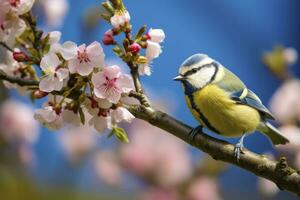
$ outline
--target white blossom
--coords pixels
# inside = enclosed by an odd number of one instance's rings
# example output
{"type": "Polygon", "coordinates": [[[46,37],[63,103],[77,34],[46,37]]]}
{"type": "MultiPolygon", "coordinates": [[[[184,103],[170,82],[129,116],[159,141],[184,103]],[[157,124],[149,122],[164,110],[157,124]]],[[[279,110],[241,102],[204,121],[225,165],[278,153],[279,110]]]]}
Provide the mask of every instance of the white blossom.
{"type": "Polygon", "coordinates": [[[42,124],[51,130],[55,130],[59,129],[63,126],[63,122],[62,118],[61,113],[57,113],[52,106],[46,106],[41,109],[39,109],[35,111],[34,118],[42,124]]]}
{"type": "Polygon", "coordinates": [[[67,0],[42,0],[41,3],[46,17],[47,25],[51,27],[60,27],[62,24],[65,16],[69,8],[69,4],[67,0]]]}
{"type": "Polygon", "coordinates": [[[134,118],[135,118],[126,108],[122,107],[118,107],[117,109],[113,110],[111,114],[113,122],[118,123],[125,121],[125,122],[130,123],[131,123],[134,118]]]}
{"type": "Polygon", "coordinates": [[[59,68],[61,63],[58,57],[54,54],[51,53],[46,55],[42,58],[40,66],[43,71],[45,75],[41,80],[39,84],[39,87],[41,91],[48,92],[55,91],[59,91],[63,88],[64,80],[68,79],[69,75],[69,73],[68,69],[63,68],[59,68]]]}
{"type": "MultiPolygon", "coordinates": [[[[104,65],[104,58],[105,56],[103,50],[101,46],[98,42],[94,42],[87,46],[84,44],[78,47],[77,50],[77,54],[72,56],[70,56],[70,58],[68,66],[71,73],[77,73],[83,76],[87,76],[88,75],[92,72],[95,67],[103,67],[104,65]]],[[[70,49],[73,44],[69,43],[63,45],[64,49],[70,49]]],[[[65,54],[64,50],[63,51],[65,54]]]]}
{"type": "Polygon", "coordinates": [[[125,25],[125,23],[130,21],[130,15],[128,11],[124,11],[120,12],[116,12],[114,16],[111,17],[110,21],[113,27],[117,28],[121,28],[120,27],[125,25]]]}
{"type": "Polygon", "coordinates": [[[163,30],[161,29],[153,29],[151,28],[148,33],[149,39],[153,42],[159,43],[163,42],[165,38],[165,34],[163,30]]]}

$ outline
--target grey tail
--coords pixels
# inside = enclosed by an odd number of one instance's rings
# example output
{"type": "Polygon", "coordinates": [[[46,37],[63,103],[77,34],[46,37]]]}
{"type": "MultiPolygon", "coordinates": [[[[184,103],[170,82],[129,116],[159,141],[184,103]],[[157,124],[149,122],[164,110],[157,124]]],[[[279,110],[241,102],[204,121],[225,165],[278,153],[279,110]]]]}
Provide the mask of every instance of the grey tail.
{"type": "Polygon", "coordinates": [[[283,144],[289,143],[289,140],[280,133],[280,131],[268,122],[261,122],[261,123],[258,128],[258,132],[259,131],[266,135],[271,140],[274,145],[283,144]]]}

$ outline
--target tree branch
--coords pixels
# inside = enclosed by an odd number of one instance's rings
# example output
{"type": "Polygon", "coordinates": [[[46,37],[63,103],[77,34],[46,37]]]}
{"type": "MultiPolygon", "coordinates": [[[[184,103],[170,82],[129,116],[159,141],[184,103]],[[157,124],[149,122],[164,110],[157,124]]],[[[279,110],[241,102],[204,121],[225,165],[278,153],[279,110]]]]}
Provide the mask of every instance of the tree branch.
{"type": "MultiPolygon", "coordinates": [[[[286,159],[283,157],[278,161],[273,161],[262,155],[259,155],[245,149],[238,162],[237,162],[234,156],[234,146],[225,141],[214,138],[203,133],[197,134],[193,141],[189,141],[189,134],[192,129],[191,127],[177,120],[165,113],[154,109],[148,105],[136,105],[134,106],[127,106],[127,109],[136,117],[145,121],[170,133],[197,148],[207,153],[215,159],[230,163],[267,179],[275,183],[280,188],[294,193],[300,196],[300,176],[298,171],[288,166],[286,159]]],[[[39,81],[27,80],[6,75],[3,71],[0,70],[0,79],[15,83],[21,86],[37,86],[39,81]]],[[[142,94],[132,91],[131,96],[143,98],[142,94]]]]}
{"type": "Polygon", "coordinates": [[[29,80],[15,77],[11,76],[8,75],[1,70],[0,71],[0,80],[5,80],[11,83],[15,83],[19,85],[20,86],[38,86],[39,84],[39,82],[34,80],[29,80]]]}
{"type": "Polygon", "coordinates": [[[215,159],[230,163],[267,179],[275,183],[280,188],[294,193],[300,196],[300,176],[298,171],[288,166],[286,158],[282,157],[278,162],[269,159],[263,155],[259,155],[245,149],[238,162],[237,162],[234,156],[234,146],[225,141],[214,138],[205,134],[206,133],[197,134],[193,142],[191,142],[188,137],[191,130],[191,127],[173,118],[167,114],[149,107],[139,106],[130,106],[128,108],[130,112],[138,118],[146,121],[153,125],[162,129],[172,134],[199,149],[207,153],[215,159]]]}

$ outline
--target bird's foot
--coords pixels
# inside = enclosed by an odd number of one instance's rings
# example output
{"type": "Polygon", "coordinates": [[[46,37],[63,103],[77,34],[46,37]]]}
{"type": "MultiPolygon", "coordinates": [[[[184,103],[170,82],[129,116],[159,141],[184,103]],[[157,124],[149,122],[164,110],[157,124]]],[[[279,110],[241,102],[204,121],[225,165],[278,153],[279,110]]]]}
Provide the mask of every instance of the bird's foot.
{"type": "Polygon", "coordinates": [[[200,125],[192,129],[188,136],[189,142],[192,143],[193,143],[194,140],[196,135],[197,135],[198,132],[202,132],[203,126],[200,125]]]}
{"type": "Polygon", "coordinates": [[[244,148],[243,142],[244,138],[246,135],[243,135],[235,146],[234,151],[234,156],[236,161],[239,162],[239,161],[241,154],[245,153],[243,152],[244,148]]]}

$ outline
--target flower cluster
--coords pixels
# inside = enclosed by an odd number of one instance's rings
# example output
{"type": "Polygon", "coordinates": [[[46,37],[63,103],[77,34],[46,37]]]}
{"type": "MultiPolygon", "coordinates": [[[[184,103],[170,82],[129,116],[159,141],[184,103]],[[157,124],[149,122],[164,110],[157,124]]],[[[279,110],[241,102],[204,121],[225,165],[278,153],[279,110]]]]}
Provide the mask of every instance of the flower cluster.
{"type": "Polygon", "coordinates": [[[133,89],[140,93],[140,88],[134,87],[132,77],[144,74],[151,75],[150,65],[153,59],[157,58],[162,51],[160,44],[164,41],[165,35],[162,29],[150,29],[147,33],[144,25],[134,37],[131,30],[130,15],[121,2],[107,1],[103,5],[110,13],[107,21],[114,27],[106,32],[102,40],[105,45],[115,45],[113,50],[131,69],[132,76],[123,73],[118,65],[108,66],[105,62],[105,55],[101,44],[96,41],[89,44],[77,44],[71,41],[60,42],[62,34],[58,31],[46,33],[37,29],[37,23],[35,18],[29,13],[35,0],[4,0],[0,4],[0,26],[0,37],[4,45],[7,49],[5,62],[0,62],[0,70],[12,77],[37,82],[31,86],[21,87],[5,82],[6,87],[13,87],[30,92],[32,100],[48,97],[48,101],[44,103],[42,108],[36,110],[34,118],[50,129],[58,129],[68,125],[79,127],[88,124],[101,133],[108,129],[122,141],[128,141],[125,131],[117,126],[122,122],[130,122],[135,118],[126,108],[126,100],[133,89]],[[126,33],[121,46],[115,38],[122,33],[126,33]],[[141,49],[144,49],[144,55],[142,55],[141,49]],[[12,47],[6,46],[11,43],[12,47]]]}
{"type": "Polygon", "coordinates": [[[34,0],[2,0],[0,3],[0,41],[4,42],[10,46],[13,46],[15,43],[15,38],[21,35],[24,31],[26,27],[26,23],[25,22],[20,16],[30,11],[34,3],[34,0]]]}
{"type": "Polygon", "coordinates": [[[123,9],[117,9],[113,10],[112,6],[109,2],[105,2],[103,5],[111,15],[109,18],[109,22],[112,24],[113,28],[108,30],[103,36],[102,41],[105,45],[115,45],[114,52],[127,63],[131,63],[137,66],[140,75],[151,75],[151,70],[150,65],[153,59],[157,58],[162,52],[162,48],[160,44],[164,41],[165,37],[165,32],[161,29],[153,29],[151,28],[148,32],[144,34],[145,30],[145,27],[142,27],[138,32],[134,38],[132,38],[131,34],[130,15],[128,11],[123,9]],[[123,47],[116,42],[115,36],[116,36],[123,32],[127,35],[123,42],[123,47]],[[144,56],[140,54],[141,49],[145,49],[145,54],[144,56]]]}
{"type": "Polygon", "coordinates": [[[71,41],[67,41],[62,44],[59,43],[60,37],[60,32],[53,32],[48,35],[50,47],[49,51],[42,57],[40,65],[43,72],[39,85],[39,90],[46,93],[56,92],[60,92],[60,95],[49,95],[49,101],[45,104],[43,108],[36,111],[35,118],[50,129],[57,129],[71,121],[73,125],[77,126],[84,122],[88,113],[92,115],[89,120],[89,124],[95,127],[98,132],[104,132],[106,128],[112,129],[118,123],[125,121],[130,122],[134,117],[129,111],[122,106],[121,99],[122,95],[128,94],[133,88],[132,80],[130,76],[122,73],[120,67],[115,65],[106,67],[104,59],[105,55],[101,46],[98,42],[94,42],[89,45],[83,44],[79,46],[71,41]],[[74,91],[78,97],[70,98],[74,91]]]}

